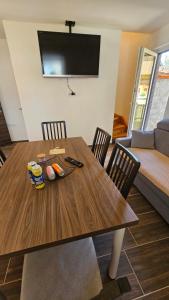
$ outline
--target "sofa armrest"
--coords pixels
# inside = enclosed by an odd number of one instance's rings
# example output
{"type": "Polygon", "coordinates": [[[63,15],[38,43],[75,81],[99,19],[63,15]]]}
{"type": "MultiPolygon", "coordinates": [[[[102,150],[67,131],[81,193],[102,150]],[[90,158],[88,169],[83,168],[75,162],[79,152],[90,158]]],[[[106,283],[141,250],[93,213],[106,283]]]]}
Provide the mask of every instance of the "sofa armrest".
{"type": "Polygon", "coordinates": [[[122,138],[118,138],[115,140],[115,144],[117,142],[121,144],[125,147],[131,147],[131,143],[132,137],[126,137],[122,138]]]}

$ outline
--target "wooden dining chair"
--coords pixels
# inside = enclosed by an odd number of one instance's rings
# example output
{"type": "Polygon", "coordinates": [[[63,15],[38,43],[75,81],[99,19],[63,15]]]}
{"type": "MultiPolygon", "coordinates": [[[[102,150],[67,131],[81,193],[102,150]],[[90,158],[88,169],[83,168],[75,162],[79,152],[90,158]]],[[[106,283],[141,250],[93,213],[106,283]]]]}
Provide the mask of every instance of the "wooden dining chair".
{"type": "Polygon", "coordinates": [[[138,171],[140,166],[140,162],[138,160],[130,151],[120,144],[116,143],[114,147],[107,167],[106,171],[121,193],[126,200],[127,197],[130,189],[133,183],[138,171]]]}
{"type": "Polygon", "coordinates": [[[48,122],[43,122],[41,123],[42,129],[43,139],[46,140],[53,140],[58,139],[67,138],[66,122],[64,121],[46,121],[48,122]]]}
{"type": "Polygon", "coordinates": [[[104,164],[106,156],[110,141],[111,137],[107,132],[102,129],[98,127],[97,126],[94,138],[92,147],[91,149],[95,156],[98,160],[103,167],[104,165],[104,164]]]}
{"type": "Polygon", "coordinates": [[[0,150],[0,167],[2,167],[2,166],[6,160],[6,159],[5,155],[1,149],[0,150]]]}

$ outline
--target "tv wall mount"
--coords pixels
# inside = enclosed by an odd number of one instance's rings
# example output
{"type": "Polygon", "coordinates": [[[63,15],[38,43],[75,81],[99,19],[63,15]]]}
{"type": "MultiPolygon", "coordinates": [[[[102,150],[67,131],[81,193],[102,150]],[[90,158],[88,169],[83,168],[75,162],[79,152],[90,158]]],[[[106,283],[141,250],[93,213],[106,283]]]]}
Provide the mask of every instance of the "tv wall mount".
{"type": "MultiPolygon", "coordinates": [[[[65,22],[65,26],[68,26],[69,28],[69,32],[71,35],[72,31],[72,27],[76,26],[75,25],[75,21],[66,20],[65,22]]],[[[69,84],[69,78],[67,78],[67,86],[70,91],[70,94],[68,95],[74,96],[72,95],[76,95],[76,94],[71,88],[69,84]]]]}
{"type": "Polygon", "coordinates": [[[75,25],[75,21],[66,20],[65,22],[65,26],[68,26],[69,28],[69,33],[72,33],[72,27],[76,26],[75,25]]]}

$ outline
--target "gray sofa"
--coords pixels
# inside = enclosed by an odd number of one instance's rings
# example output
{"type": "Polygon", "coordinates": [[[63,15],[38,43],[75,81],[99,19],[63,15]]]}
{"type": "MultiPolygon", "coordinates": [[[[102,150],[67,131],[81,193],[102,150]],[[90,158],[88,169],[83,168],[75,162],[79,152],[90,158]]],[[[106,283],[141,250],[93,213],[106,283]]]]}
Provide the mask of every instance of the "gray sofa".
{"type": "MultiPolygon", "coordinates": [[[[166,221],[169,224],[169,118],[161,121],[157,124],[157,128],[150,134],[154,134],[154,146],[146,150],[146,145],[141,147],[132,142],[132,137],[121,138],[115,140],[128,148],[137,156],[141,163],[141,167],[137,176],[134,183],[139,190],[166,221]]],[[[144,136],[142,139],[138,140],[138,144],[144,144],[144,136]]],[[[133,136],[134,139],[134,133],[133,136]]]]}

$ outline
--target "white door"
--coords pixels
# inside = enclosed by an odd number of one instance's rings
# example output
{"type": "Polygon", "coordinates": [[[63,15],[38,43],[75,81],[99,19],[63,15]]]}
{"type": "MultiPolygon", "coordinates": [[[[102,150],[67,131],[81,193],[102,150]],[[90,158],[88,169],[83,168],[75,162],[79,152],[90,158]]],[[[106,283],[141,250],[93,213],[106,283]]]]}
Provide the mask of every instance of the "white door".
{"type": "Polygon", "coordinates": [[[7,125],[10,135],[12,141],[16,141],[27,140],[27,134],[23,115],[19,97],[17,88],[14,75],[9,53],[8,47],[5,39],[0,39],[0,100],[5,117],[7,125]]]}
{"type": "Polygon", "coordinates": [[[137,65],[135,81],[133,93],[131,109],[130,113],[128,130],[129,132],[134,129],[136,130],[143,129],[146,115],[147,109],[149,102],[151,88],[157,60],[157,53],[146,48],[141,48],[139,52],[138,62],[137,65]]]}

